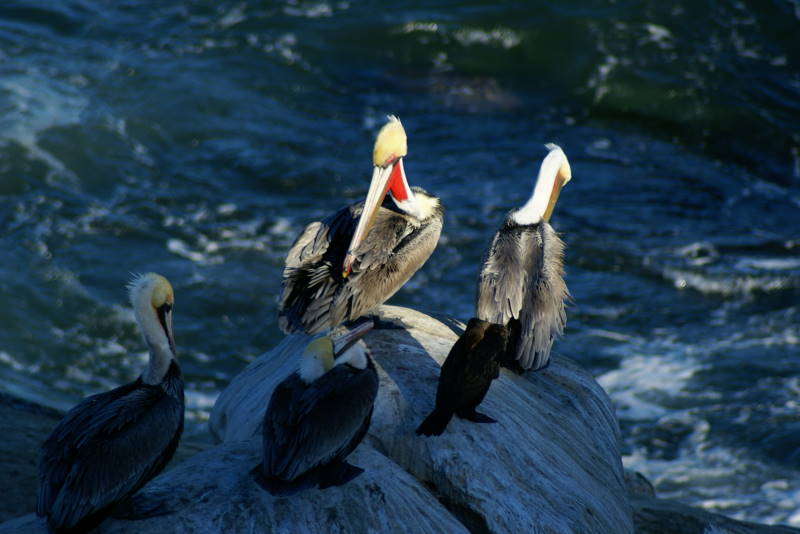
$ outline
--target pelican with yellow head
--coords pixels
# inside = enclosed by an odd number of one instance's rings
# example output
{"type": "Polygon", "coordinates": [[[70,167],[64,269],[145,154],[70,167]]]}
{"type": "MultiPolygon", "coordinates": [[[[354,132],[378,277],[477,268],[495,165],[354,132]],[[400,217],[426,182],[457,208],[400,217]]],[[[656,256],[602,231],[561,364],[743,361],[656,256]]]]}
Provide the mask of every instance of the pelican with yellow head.
{"type": "Polygon", "coordinates": [[[279,313],[279,325],[285,333],[297,332],[318,333],[357,318],[388,299],[426,262],[438,243],[443,221],[443,211],[440,200],[420,188],[409,186],[403,162],[407,154],[407,137],[400,119],[391,115],[376,137],[373,152],[373,173],[366,200],[345,207],[322,220],[309,224],[295,242],[287,255],[284,271],[279,313]]]}
{"type": "Polygon", "coordinates": [[[546,145],[548,152],[541,164],[533,193],[524,206],[509,213],[502,226],[496,233],[483,262],[479,276],[476,304],[477,319],[507,326],[510,335],[506,347],[506,356],[500,359],[501,364],[519,372],[544,368],[548,363],[552,345],[563,332],[566,321],[565,303],[570,297],[564,278],[563,256],[564,244],[549,222],[561,189],[571,178],[571,167],[561,147],[551,143],[546,145]]]}
{"type": "Polygon", "coordinates": [[[165,277],[153,273],[133,277],[128,287],[134,314],[150,353],[148,365],[136,381],[88,397],[72,408],[54,429],[41,448],[36,514],[46,518],[51,532],[87,532],[102,522],[117,504],[123,502],[164,469],[176,450],[184,426],[184,385],[177,359],[172,329],[173,289],[165,277]]]}
{"type": "Polygon", "coordinates": [[[321,489],[345,484],[364,471],[345,460],[364,438],[369,427],[379,383],[377,373],[366,346],[360,339],[371,330],[374,323],[367,321],[340,335],[317,337],[306,346],[299,360],[297,370],[275,387],[271,397],[263,421],[264,460],[252,470],[259,485],[274,495],[286,495],[315,486],[321,489]]]}

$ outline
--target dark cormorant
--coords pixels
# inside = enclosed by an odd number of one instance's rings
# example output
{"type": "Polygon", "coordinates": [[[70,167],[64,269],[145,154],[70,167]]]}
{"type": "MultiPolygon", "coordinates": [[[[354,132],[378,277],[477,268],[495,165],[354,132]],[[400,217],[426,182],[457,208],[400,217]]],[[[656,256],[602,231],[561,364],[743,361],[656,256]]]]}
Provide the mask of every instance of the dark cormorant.
{"type": "Polygon", "coordinates": [[[149,366],[136,381],[107,392],[88,397],[70,410],[42,445],[39,468],[39,486],[36,509],[37,515],[46,517],[51,532],[85,532],[102,522],[115,505],[125,500],[161,471],[172,457],[177,447],[184,423],[184,396],[181,372],[176,360],[172,328],[173,291],[168,281],[160,275],[151,273],[134,278],[129,286],[131,303],[150,352],[149,366]]]}
{"type": "Polygon", "coordinates": [[[355,319],[390,298],[425,262],[436,247],[443,223],[443,211],[439,199],[416,187],[409,187],[403,165],[403,158],[407,152],[406,134],[399,120],[391,115],[376,139],[373,154],[374,171],[366,200],[343,208],[322,220],[309,224],[295,242],[286,258],[279,309],[279,325],[284,332],[318,333],[355,319]]]}
{"type": "Polygon", "coordinates": [[[472,318],[469,322],[465,331],[452,347],[441,369],[437,391],[435,408],[416,430],[416,434],[429,436],[442,434],[454,414],[471,421],[481,423],[496,422],[491,418],[476,411],[477,406],[481,403],[489,389],[493,379],[499,376],[500,359],[504,357],[508,335],[507,329],[503,326],[472,318]]]}
{"type": "Polygon", "coordinates": [[[346,462],[346,458],[356,447],[367,433],[378,388],[378,376],[365,345],[357,340],[372,328],[371,321],[360,325],[336,341],[337,351],[331,338],[327,336],[317,338],[306,347],[300,361],[298,370],[278,385],[271,396],[263,423],[264,460],[253,471],[259,484],[274,495],[290,494],[316,485],[321,489],[346,483],[364,471],[346,462]]]}

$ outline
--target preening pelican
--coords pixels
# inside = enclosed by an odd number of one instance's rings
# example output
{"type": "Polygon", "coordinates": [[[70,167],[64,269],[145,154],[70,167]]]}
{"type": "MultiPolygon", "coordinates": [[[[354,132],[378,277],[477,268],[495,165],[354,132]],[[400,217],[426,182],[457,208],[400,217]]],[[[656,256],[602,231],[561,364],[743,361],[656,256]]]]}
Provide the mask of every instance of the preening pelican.
{"type": "Polygon", "coordinates": [[[183,429],[184,417],[184,393],[181,372],[176,360],[172,327],[173,289],[164,277],[151,273],[134,278],[129,286],[130,298],[136,318],[150,352],[149,364],[138,380],[107,392],[88,397],[71,409],[49,436],[42,447],[39,468],[39,485],[36,514],[46,518],[52,532],[84,532],[99,524],[116,504],[128,498],[163,469],[175,452],[183,429]]]}
{"type": "Polygon", "coordinates": [[[279,325],[286,334],[298,331],[318,333],[360,316],[389,298],[424,264],[435,248],[442,228],[443,210],[438,199],[418,187],[409,187],[402,161],[407,152],[406,134],[398,118],[390,116],[376,138],[373,153],[373,174],[366,200],[343,208],[322,220],[308,225],[292,246],[286,258],[279,309],[279,325]]]}
{"type": "Polygon", "coordinates": [[[359,339],[372,328],[372,321],[360,325],[335,341],[327,336],[317,338],[307,346],[300,360],[298,370],[278,385],[274,391],[268,405],[263,424],[264,460],[253,471],[259,484],[271,493],[284,495],[317,485],[321,489],[346,483],[364,471],[346,462],[346,458],[362,440],[368,430],[378,389],[378,377],[366,347],[359,339]]]}
{"type": "Polygon", "coordinates": [[[417,429],[416,434],[429,436],[442,434],[454,414],[471,421],[481,423],[492,423],[496,420],[476,411],[477,406],[482,402],[490,387],[492,380],[499,376],[500,360],[504,357],[508,338],[508,332],[505,326],[473,318],[469,322],[465,331],[452,347],[441,369],[437,391],[435,408],[417,429]]]}
{"type": "Polygon", "coordinates": [[[532,196],[522,208],[510,212],[493,239],[479,273],[476,307],[477,318],[508,326],[510,333],[507,356],[503,364],[520,372],[530,369],[537,370],[547,365],[552,346],[556,338],[562,334],[566,321],[565,302],[570,296],[564,280],[563,257],[564,243],[548,223],[561,189],[571,178],[570,165],[562,149],[554,144],[546,144],[549,152],[542,162],[532,196]]]}

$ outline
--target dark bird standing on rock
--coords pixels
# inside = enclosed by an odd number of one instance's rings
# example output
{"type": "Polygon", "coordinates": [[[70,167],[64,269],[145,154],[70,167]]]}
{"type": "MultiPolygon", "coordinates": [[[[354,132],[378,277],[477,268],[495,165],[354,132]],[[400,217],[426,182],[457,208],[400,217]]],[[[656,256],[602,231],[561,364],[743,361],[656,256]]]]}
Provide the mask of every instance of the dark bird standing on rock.
{"type": "Polygon", "coordinates": [[[368,430],[378,389],[378,376],[365,345],[358,340],[372,328],[371,321],[358,326],[335,341],[326,336],[315,339],[306,348],[301,358],[298,370],[278,385],[271,396],[263,423],[264,459],[253,471],[258,483],[273,495],[288,495],[317,485],[320,489],[344,484],[361,474],[364,470],[348,463],[345,458],[359,445],[368,430]]]}
{"type": "Polygon", "coordinates": [[[184,417],[184,396],[182,375],[176,359],[172,327],[173,290],[168,281],[160,275],[151,273],[136,278],[128,285],[136,319],[151,352],[148,367],[136,381],[107,392],[88,397],[70,410],[49,436],[42,447],[39,468],[39,487],[36,509],[37,515],[46,517],[51,533],[85,532],[102,522],[114,506],[124,501],[163,470],[175,452],[183,429],[184,417]]]}
{"type": "Polygon", "coordinates": [[[471,421],[481,423],[490,423],[496,420],[476,411],[489,389],[492,381],[499,376],[500,358],[504,357],[508,338],[508,331],[504,326],[473,318],[469,322],[465,331],[452,347],[441,369],[437,391],[435,409],[416,430],[416,434],[429,436],[442,434],[454,414],[471,421]]]}
{"type": "Polygon", "coordinates": [[[312,334],[321,332],[357,318],[388,299],[408,281],[430,256],[436,246],[442,229],[443,211],[439,199],[416,187],[409,187],[402,161],[407,152],[407,139],[402,125],[396,117],[391,116],[376,138],[373,154],[374,171],[366,200],[343,208],[322,220],[308,225],[294,243],[286,258],[279,309],[279,326],[286,333],[303,331],[312,334]]]}
{"type": "Polygon", "coordinates": [[[571,178],[570,165],[562,149],[555,144],[547,144],[549,152],[542,162],[533,194],[527,203],[521,208],[510,212],[501,228],[495,235],[482,265],[479,276],[476,305],[476,316],[483,320],[507,326],[510,332],[507,357],[503,359],[503,365],[519,372],[541,369],[547,365],[553,343],[563,332],[566,321],[565,303],[570,297],[564,278],[563,257],[564,243],[548,222],[552,213],[561,189],[571,178]]]}

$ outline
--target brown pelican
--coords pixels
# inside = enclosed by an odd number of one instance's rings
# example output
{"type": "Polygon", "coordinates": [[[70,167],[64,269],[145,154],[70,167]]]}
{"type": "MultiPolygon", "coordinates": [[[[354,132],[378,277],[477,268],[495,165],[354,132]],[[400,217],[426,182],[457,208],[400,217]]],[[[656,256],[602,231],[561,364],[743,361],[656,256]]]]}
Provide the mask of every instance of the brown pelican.
{"type": "Polygon", "coordinates": [[[264,455],[263,462],[253,470],[259,484],[271,493],[285,495],[316,485],[321,489],[346,483],[364,471],[346,462],[346,458],[362,440],[368,430],[378,389],[378,376],[365,345],[359,339],[372,328],[372,321],[360,325],[335,341],[327,336],[317,338],[307,346],[300,361],[298,370],[278,385],[271,396],[263,423],[263,437],[264,455]]]}
{"type": "Polygon", "coordinates": [[[172,328],[173,291],[168,281],[160,275],[150,273],[133,279],[129,286],[130,298],[136,318],[150,352],[149,364],[138,380],[107,392],[88,397],[71,409],[55,428],[42,446],[39,468],[39,485],[36,514],[46,518],[52,532],[83,532],[99,524],[115,505],[128,498],[163,469],[175,452],[183,429],[184,415],[183,379],[176,359],[172,328]]]}
{"type": "Polygon", "coordinates": [[[489,389],[493,379],[499,376],[500,359],[504,357],[508,335],[508,331],[505,326],[491,323],[472,317],[463,334],[451,349],[441,369],[437,391],[435,408],[416,430],[416,434],[429,436],[442,434],[454,414],[471,421],[481,423],[490,423],[496,420],[476,411],[489,389]]]}
{"type": "Polygon", "coordinates": [[[539,369],[548,364],[551,348],[556,338],[562,334],[566,321],[565,302],[570,296],[563,278],[563,242],[548,223],[561,189],[571,178],[570,165],[562,149],[554,144],[546,144],[549,152],[542,162],[532,196],[522,208],[509,212],[503,225],[495,235],[485,258],[479,275],[476,305],[476,316],[483,320],[508,326],[510,331],[507,358],[502,364],[520,372],[530,369],[539,369]]]}
{"type": "Polygon", "coordinates": [[[373,153],[374,170],[366,200],[343,208],[322,220],[308,225],[288,253],[283,274],[283,289],[280,302],[279,325],[285,333],[300,331],[317,333],[354,319],[390,298],[426,261],[435,248],[442,228],[443,210],[438,199],[417,187],[409,187],[403,165],[403,158],[407,152],[406,134],[400,121],[391,115],[376,137],[373,153]]]}

